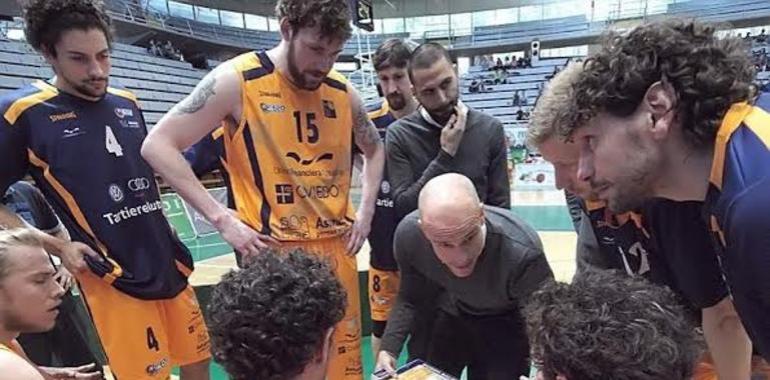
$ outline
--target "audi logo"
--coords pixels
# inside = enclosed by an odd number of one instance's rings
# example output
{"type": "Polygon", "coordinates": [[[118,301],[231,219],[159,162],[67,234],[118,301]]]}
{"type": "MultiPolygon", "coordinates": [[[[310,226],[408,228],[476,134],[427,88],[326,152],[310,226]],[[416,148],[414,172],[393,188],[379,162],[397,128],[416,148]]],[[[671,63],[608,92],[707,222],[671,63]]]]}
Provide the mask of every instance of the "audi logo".
{"type": "Polygon", "coordinates": [[[127,186],[131,191],[139,191],[148,190],[150,187],[150,182],[147,178],[141,177],[139,178],[134,178],[128,181],[127,186]]]}

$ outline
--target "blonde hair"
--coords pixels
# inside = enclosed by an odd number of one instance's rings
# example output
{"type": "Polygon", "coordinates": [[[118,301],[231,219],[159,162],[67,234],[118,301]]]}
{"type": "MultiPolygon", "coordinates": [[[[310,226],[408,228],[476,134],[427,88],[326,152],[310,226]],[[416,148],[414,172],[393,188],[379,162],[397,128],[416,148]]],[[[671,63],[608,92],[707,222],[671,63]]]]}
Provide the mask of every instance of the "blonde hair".
{"type": "Polygon", "coordinates": [[[16,247],[34,247],[43,248],[42,242],[38,239],[35,231],[28,228],[14,228],[16,229],[4,230],[0,230],[0,279],[6,276],[8,254],[9,250],[16,247]]]}
{"type": "Polygon", "coordinates": [[[527,142],[528,146],[536,148],[564,128],[564,123],[571,123],[577,111],[574,101],[575,92],[573,86],[584,70],[582,62],[574,62],[569,64],[552,78],[546,85],[531,115],[530,124],[527,134],[527,142]]]}

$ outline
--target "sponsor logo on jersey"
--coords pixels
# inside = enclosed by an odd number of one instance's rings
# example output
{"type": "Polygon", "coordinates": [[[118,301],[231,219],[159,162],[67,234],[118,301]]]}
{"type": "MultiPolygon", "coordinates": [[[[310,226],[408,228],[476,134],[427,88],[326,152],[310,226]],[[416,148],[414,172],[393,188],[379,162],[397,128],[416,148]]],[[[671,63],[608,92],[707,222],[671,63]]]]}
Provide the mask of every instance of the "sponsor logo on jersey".
{"type": "Polygon", "coordinates": [[[149,201],[142,205],[133,207],[125,207],[118,211],[113,213],[112,212],[101,215],[107,220],[110,225],[115,225],[127,220],[140,216],[149,214],[155,212],[162,211],[163,207],[163,203],[159,200],[155,201],[149,201]]]}
{"type": "Polygon", "coordinates": [[[281,217],[279,220],[280,225],[279,229],[284,233],[301,239],[311,239],[310,230],[307,216],[302,216],[292,215],[288,217],[281,217]]]}
{"type": "Polygon", "coordinates": [[[259,91],[259,96],[264,97],[280,98],[282,97],[280,93],[279,92],[275,92],[259,91]]]}
{"type": "Polygon", "coordinates": [[[290,184],[276,184],[275,188],[277,203],[280,204],[294,204],[294,197],[293,186],[290,184]]]}
{"type": "Polygon", "coordinates": [[[166,366],[168,366],[169,361],[168,358],[163,358],[162,360],[157,363],[151,364],[146,367],[146,373],[151,376],[155,376],[159,374],[166,366]]]}
{"type": "Polygon", "coordinates": [[[275,184],[276,200],[278,204],[293,204],[295,201],[295,195],[302,199],[319,199],[338,198],[342,192],[340,191],[340,187],[336,185],[328,185],[309,186],[286,184],[275,184]]]}
{"type": "Polygon", "coordinates": [[[387,180],[383,180],[381,184],[381,192],[384,194],[389,194],[391,188],[389,183],[387,180]]]}
{"type": "Polygon", "coordinates": [[[330,229],[342,227],[345,227],[349,224],[343,219],[326,219],[319,217],[316,222],[316,229],[321,230],[326,229],[330,229]]]}
{"type": "Polygon", "coordinates": [[[120,120],[120,125],[125,128],[134,129],[138,129],[141,127],[140,126],[139,122],[131,120],[120,120]]]}
{"type": "Polygon", "coordinates": [[[65,113],[49,115],[50,120],[53,122],[57,122],[66,120],[77,119],[78,117],[74,111],[73,111],[65,113]]]}
{"type": "Polygon", "coordinates": [[[138,192],[150,189],[151,185],[150,180],[144,177],[131,178],[127,183],[127,186],[131,191],[138,192]]]}
{"type": "Polygon", "coordinates": [[[285,112],[286,108],[284,105],[275,104],[261,103],[260,107],[261,107],[262,111],[266,113],[281,113],[285,112]]]}
{"type": "Polygon", "coordinates": [[[111,198],[114,202],[118,203],[122,202],[124,198],[124,194],[121,188],[116,184],[111,184],[108,189],[108,192],[111,198]]]}
{"type": "Polygon", "coordinates": [[[378,198],[376,201],[376,207],[391,208],[395,207],[394,206],[394,200],[390,199],[386,199],[378,198]]]}
{"type": "Polygon", "coordinates": [[[329,161],[334,159],[334,154],[329,152],[323,153],[317,156],[313,157],[309,159],[303,159],[298,153],[294,152],[289,152],[284,156],[292,159],[297,163],[298,163],[304,166],[308,166],[316,163],[329,160],[329,161]]]}
{"type": "Polygon", "coordinates": [[[78,127],[71,127],[73,128],[63,129],[62,134],[63,132],[62,139],[66,139],[75,137],[80,136],[85,134],[85,131],[82,130],[78,127]]]}
{"type": "Polygon", "coordinates": [[[324,112],[325,117],[330,118],[337,118],[336,111],[334,104],[332,101],[324,100],[322,100],[322,104],[324,112]]]}
{"type": "Polygon", "coordinates": [[[133,117],[134,115],[133,110],[128,108],[115,108],[114,113],[115,111],[115,114],[118,118],[123,119],[126,117],[133,117]]]}

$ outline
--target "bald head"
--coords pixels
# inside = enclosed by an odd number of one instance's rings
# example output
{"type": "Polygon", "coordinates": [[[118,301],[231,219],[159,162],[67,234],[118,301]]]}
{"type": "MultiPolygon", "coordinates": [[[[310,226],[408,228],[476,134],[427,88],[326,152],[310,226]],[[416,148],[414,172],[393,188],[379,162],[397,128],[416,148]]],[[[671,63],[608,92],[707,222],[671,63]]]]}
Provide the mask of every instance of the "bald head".
{"type": "Polygon", "coordinates": [[[422,221],[440,219],[444,220],[448,216],[454,216],[463,219],[470,214],[476,214],[481,207],[480,201],[475,188],[470,179],[460,174],[454,173],[450,173],[435,177],[428,182],[420,192],[418,205],[422,221]]]}
{"type": "Polygon", "coordinates": [[[434,253],[443,264],[454,274],[459,277],[469,276],[473,271],[475,264],[485,245],[485,226],[484,211],[473,183],[465,176],[453,173],[439,176],[432,179],[422,189],[419,199],[420,227],[424,235],[431,243],[434,253]]]}

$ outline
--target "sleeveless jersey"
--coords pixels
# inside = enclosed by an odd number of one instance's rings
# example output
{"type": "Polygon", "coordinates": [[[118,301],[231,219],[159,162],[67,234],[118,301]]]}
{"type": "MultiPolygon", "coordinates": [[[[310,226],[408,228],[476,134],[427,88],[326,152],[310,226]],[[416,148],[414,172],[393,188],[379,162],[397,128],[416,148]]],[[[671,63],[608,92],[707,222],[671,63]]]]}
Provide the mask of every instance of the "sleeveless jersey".
{"type": "Polygon", "coordinates": [[[228,126],[224,137],[233,194],[240,218],[256,230],[284,241],[302,241],[344,235],[352,225],[355,211],[349,199],[352,162],[352,116],[346,78],[332,70],[317,90],[299,89],[278,71],[265,52],[252,52],[234,58],[231,62],[241,76],[242,112],[238,126],[228,126]]]}

